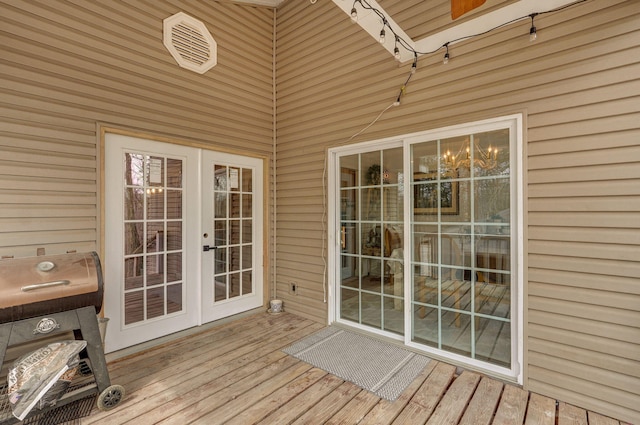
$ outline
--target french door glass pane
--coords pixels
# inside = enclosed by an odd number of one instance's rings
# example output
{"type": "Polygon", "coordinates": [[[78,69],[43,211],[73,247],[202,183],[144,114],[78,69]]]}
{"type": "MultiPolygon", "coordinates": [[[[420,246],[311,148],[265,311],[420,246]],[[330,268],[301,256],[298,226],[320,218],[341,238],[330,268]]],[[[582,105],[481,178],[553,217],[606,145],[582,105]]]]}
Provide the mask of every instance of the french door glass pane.
{"type": "Polygon", "coordinates": [[[253,294],[255,290],[253,282],[253,201],[254,197],[253,188],[254,170],[249,168],[238,168],[219,164],[214,164],[213,169],[214,189],[212,209],[214,213],[214,231],[215,253],[212,259],[214,263],[213,292],[214,303],[253,294]]]}
{"type": "Polygon", "coordinates": [[[182,256],[183,248],[183,227],[182,184],[183,160],[139,153],[125,153],[123,158],[125,166],[125,175],[123,191],[124,197],[124,284],[123,293],[125,325],[133,324],[183,311],[182,256]]]}
{"type": "Polygon", "coordinates": [[[340,229],[341,247],[341,318],[374,328],[398,334],[404,334],[403,233],[403,181],[402,148],[392,148],[342,157],[340,161],[340,209],[341,225],[340,229]]]}
{"type": "Polygon", "coordinates": [[[511,291],[510,208],[511,204],[509,131],[500,130],[427,141],[413,145],[411,149],[412,166],[411,189],[413,243],[412,250],[412,341],[453,353],[505,367],[511,367],[511,291]]]}

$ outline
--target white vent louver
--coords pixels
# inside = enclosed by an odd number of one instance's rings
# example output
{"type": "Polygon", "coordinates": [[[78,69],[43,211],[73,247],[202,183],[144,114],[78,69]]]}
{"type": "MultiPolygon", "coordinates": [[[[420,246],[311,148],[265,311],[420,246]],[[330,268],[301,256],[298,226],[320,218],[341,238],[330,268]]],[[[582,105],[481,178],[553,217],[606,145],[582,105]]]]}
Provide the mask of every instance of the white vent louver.
{"type": "Polygon", "coordinates": [[[202,22],[182,12],[180,12],[172,16],[164,19],[163,34],[163,43],[176,61],[180,66],[198,73],[202,74],[217,64],[217,44],[205,26],[202,22]]]}

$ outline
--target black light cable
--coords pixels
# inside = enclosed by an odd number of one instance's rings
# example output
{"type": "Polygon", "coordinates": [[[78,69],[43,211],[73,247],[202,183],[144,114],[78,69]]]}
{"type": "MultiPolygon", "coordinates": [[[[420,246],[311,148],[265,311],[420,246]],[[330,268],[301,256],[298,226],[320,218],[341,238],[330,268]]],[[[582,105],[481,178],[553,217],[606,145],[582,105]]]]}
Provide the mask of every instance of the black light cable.
{"type": "Polygon", "coordinates": [[[407,86],[417,69],[418,55],[428,55],[433,54],[443,48],[445,49],[445,54],[443,58],[443,64],[447,64],[450,58],[449,49],[449,45],[458,42],[484,35],[490,32],[527,18],[531,18],[531,25],[529,33],[530,40],[533,41],[537,38],[537,30],[534,24],[534,20],[536,16],[544,14],[557,12],[587,1],[589,0],[578,0],[560,7],[546,11],[534,13],[513,19],[482,32],[447,41],[439,47],[431,51],[422,52],[415,49],[392,28],[384,13],[369,4],[367,0],[354,0],[350,15],[353,23],[357,22],[358,16],[356,5],[360,4],[363,9],[370,10],[377,14],[380,18],[383,25],[379,40],[383,44],[386,40],[386,27],[393,34],[395,42],[394,49],[394,56],[397,61],[401,61],[400,45],[406,50],[413,53],[414,57],[410,72],[401,88],[395,101],[385,108],[372,122],[355,134],[350,137],[349,141],[361,134],[377,122],[386,111],[395,106],[399,106],[402,98],[406,93],[407,86]]]}
{"type": "Polygon", "coordinates": [[[370,5],[367,0],[354,0],[353,6],[351,12],[351,16],[352,20],[357,21],[357,10],[356,5],[359,4],[363,9],[372,11],[378,15],[382,21],[383,25],[383,29],[381,32],[381,39],[385,27],[394,34],[396,45],[394,49],[394,54],[397,59],[396,49],[401,46],[408,51],[418,55],[427,55],[432,54],[443,48],[447,50],[445,57],[448,55],[448,46],[455,43],[484,35],[495,30],[519,21],[530,18],[532,23],[529,34],[531,42],[537,38],[537,29],[534,24],[534,18],[539,15],[557,12],[587,1],[588,0],[578,0],[560,7],[546,11],[534,13],[513,19],[484,31],[448,41],[439,47],[431,51],[419,51],[415,49],[391,27],[385,15],[378,9],[370,5]]]}

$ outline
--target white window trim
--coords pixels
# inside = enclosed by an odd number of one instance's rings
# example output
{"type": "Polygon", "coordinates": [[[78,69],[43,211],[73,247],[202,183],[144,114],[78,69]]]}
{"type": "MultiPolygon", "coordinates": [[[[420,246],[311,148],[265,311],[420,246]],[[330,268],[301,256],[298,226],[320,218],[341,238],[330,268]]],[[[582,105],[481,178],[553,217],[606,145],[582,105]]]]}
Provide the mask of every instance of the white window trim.
{"type": "MultiPolygon", "coordinates": [[[[522,384],[523,380],[524,342],[524,207],[524,179],[523,161],[524,155],[523,114],[515,114],[420,132],[328,149],[327,155],[328,159],[328,266],[329,279],[328,292],[328,324],[339,323],[396,339],[404,340],[405,345],[446,361],[487,372],[495,376],[522,384]],[[411,172],[410,161],[410,148],[412,144],[435,138],[442,139],[482,131],[487,131],[508,127],[514,136],[510,150],[511,162],[516,168],[511,174],[512,197],[515,201],[515,207],[511,212],[511,221],[516,233],[512,266],[517,282],[513,289],[511,324],[511,341],[514,358],[510,369],[441,350],[431,349],[423,345],[411,342],[411,331],[406,329],[404,338],[356,324],[352,322],[340,320],[337,314],[339,310],[340,256],[340,232],[337,196],[340,190],[337,175],[340,157],[379,149],[387,149],[400,146],[404,147],[404,175],[409,176],[411,172]]],[[[405,249],[404,256],[405,294],[411,294],[410,279],[411,274],[410,251],[405,249]]],[[[404,185],[404,223],[411,223],[411,208],[410,185],[404,185]]],[[[405,295],[405,323],[410,323],[411,307],[411,297],[405,295]]],[[[404,225],[404,242],[412,240],[411,226],[404,225]]]]}

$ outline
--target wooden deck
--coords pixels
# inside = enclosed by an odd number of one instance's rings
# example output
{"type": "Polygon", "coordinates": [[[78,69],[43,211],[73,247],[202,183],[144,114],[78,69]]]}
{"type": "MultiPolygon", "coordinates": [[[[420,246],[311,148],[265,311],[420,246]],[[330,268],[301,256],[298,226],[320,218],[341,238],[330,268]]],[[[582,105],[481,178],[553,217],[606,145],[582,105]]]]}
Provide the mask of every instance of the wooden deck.
{"type": "Polygon", "coordinates": [[[320,324],[286,313],[275,315],[260,313],[184,338],[109,364],[111,382],[125,386],[127,393],[125,400],[109,412],[93,411],[91,416],[81,419],[82,424],[242,424],[422,424],[569,425],[623,425],[618,421],[502,383],[476,373],[465,371],[456,376],[456,367],[433,360],[394,403],[383,400],[369,392],[279,351],[293,342],[322,328],[320,324]]]}

